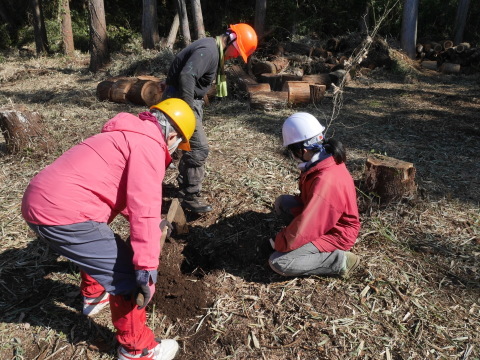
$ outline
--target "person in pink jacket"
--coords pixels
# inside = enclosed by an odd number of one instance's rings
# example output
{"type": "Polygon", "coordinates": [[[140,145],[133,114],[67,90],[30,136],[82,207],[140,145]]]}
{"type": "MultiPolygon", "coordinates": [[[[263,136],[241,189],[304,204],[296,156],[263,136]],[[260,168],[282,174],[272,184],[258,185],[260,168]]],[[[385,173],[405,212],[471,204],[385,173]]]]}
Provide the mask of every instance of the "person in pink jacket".
{"type": "Polygon", "coordinates": [[[126,113],[120,113],[108,121],[103,127],[101,133],[87,139],[67,151],[33,178],[25,191],[22,202],[22,215],[33,231],[54,250],[79,266],[82,278],[81,291],[84,298],[83,314],[92,316],[109,304],[119,346],[117,359],[174,359],[179,347],[175,340],[156,340],[153,333],[146,324],[146,306],[154,294],[160,255],[162,186],[165,170],[171,161],[170,155],[178,146],[188,151],[190,138],[195,128],[195,116],[187,103],[180,99],[172,98],[155,105],[151,109],[136,116],[126,113]],[[130,237],[126,242],[116,235],[108,225],[121,212],[130,222],[130,237]],[[143,303],[135,304],[139,293],[143,295],[143,303]]]}
{"type": "Polygon", "coordinates": [[[282,126],[283,143],[299,163],[301,173],[299,181],[300,196],[282,195],[275,200],[275,212],[289,223],[270,242],[275,251],[269,258],[269,264],[274,271],[285,276],[316,275],[339,275],[345,278],[359,265],[359,257],[349,251],[355,243],[360,229],[359,214],[356,199],[356,191],[353,180],[345,165],[346,155],[343,145],[334,139],[324,140],[323,135],[324,128],[312,114],[300,112],[289,116],[282,126]]]}

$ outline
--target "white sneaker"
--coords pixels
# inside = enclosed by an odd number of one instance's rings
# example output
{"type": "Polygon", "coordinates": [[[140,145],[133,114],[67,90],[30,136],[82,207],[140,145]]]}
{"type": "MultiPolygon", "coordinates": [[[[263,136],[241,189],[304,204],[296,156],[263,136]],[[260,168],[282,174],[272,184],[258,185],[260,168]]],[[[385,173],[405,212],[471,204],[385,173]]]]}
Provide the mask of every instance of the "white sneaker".
{"type": "Polygon", "coordinates": [[[118,349],[118,360],[149,360],[170,360],[174,358],[179,350],[179,346],[177,341],[171,339],[163,340],[153,348],[140,354],[135,355],[130,353],[121,345],[118,349]]]}
{"type": "Polygon", "coordinates": [[[109,305],[109,295],[107,292],[103,292],[102,294],[95,298],[90,298],[84,297],[83,304],[83,314],[87,316],[93,316],[99,313],[102,309],[108,305],[109,305]]]}

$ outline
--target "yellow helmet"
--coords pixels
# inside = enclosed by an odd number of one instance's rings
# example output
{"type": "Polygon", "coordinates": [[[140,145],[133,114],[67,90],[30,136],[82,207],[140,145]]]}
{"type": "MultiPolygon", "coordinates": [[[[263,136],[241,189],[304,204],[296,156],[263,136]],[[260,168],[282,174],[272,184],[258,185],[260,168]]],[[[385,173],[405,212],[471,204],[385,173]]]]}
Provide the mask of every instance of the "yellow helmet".
{"type": "Polygon", "coordinates": [[[193,134],[196,125],[196,121],[194,113],[190,106],[183,100],[178,98],[170,98],[150,107],[150,109],[157,109],[161,111],[171,119],[175,126],[175,128],[180,134],[183,140],[179,145],[178,148],[186,151],[191,151],[189,140],[193,134]]]}

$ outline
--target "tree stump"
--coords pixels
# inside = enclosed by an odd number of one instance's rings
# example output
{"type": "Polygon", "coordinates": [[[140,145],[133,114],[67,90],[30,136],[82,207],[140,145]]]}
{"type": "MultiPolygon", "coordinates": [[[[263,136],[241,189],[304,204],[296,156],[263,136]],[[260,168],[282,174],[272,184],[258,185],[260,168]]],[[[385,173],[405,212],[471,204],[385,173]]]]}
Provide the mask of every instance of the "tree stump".
{"type": "Polygon", "coordinates": [[[275,92],[269,91],[267,92],[263,91],[263,92],[250,93],[250,100],[249,104],[251,109],[271,110],[276,109],[286,108],[288,104],[288,93],[280,91],[275,92]]]}
{"type": "Polygon", "coordinates": [[[296,105],[310,103],[310,84],[305,81],[289,81],[285,83],[283,90],[288,93],[288,103],[292,105],[296,105]]]}
{"type": "Polygon", "coordinates": [[[121,103],[125,103],[127,102],[127,98],[126,96],[131,87],[134,83],[138,81],[137,78],[130,78],[126,79],[122,79],[115,81],[111,88],[110,96],[110,100],[114,102],[121,103]]]}
{"type": "Polygon", "coordinates": [[[21,109],[0,109],[0,129],[5,139],[7,152],[11,154],[18,153],[31,148],[35,147],[42,151],[48,152],[52,146],[52,142],[45,130],[43,126],[41,114],[35,112],[31,112],[21,109]]]}
{"type": "Polygon", "coordinates": [[[138,105],[142,105],[151,106],[159,103],[162,97],[163,92],[160,85],[160,81],[144,80],[139,80],[132,84],[130,88],[126,94],[126,99],[131,102],[138,105]]]}
{"type": "Polygon", "coordinates": [[[310,98],[312,103],[315,104],[321,103],[321,100],[324,98],[326,90],[326,86],[325,85],[315,84],[309,84],[310,90],[310,98]]]}
{"type": "Polygon", "coordinates": [[[373,193],[379,196],[380,202],[385,203],[414,195],[416,191],[415,176],[416,170],[412,163],[381,155],[371,155],[366,159],[365,178],[365,183],[366,191],[373,193]]]}

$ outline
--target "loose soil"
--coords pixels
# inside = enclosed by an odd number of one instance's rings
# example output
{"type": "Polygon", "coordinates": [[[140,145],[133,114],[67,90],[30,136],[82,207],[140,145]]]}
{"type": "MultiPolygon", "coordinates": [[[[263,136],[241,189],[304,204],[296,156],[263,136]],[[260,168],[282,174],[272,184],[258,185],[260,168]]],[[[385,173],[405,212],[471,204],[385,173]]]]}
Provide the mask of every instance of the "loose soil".
{"type": "MultiPolygon", "coordinates": [[[[331,91],[320,105],[266,112],[249,110],[243,94],[234,91],[227,101],[214,101],[205,111],[205,126],[211,147],[202,195],[211,203],[215,211],[199,216],[187,213],[189,233],[181,236],[174,233],[162,251],[156,295],[148,308],[148,324],[159,338],[176,338],[182,347],[177,359],[201,360],[222,359],[480,359],[480,227],[480,78],[475,75],[450,76],[411,68],[402,73],[378,69],[366,75],[360,74],[344,87],[339,116],[330,121],[333,109],[339,109],[331,91]],[[298,171],[281,149],[281,123],[293,111],[309,111],[328,126],[327,136],[333,136],[347,145],[348,157],[347,165],[356,181],[363,228],[353,251],[362,257],[361,268],[348,280],[321,277],[283,278],[271,271],[266,264],[270,251],[267,241],[284,225],[272,214],[272,203],[278,195],[297,192],[298,171]],[[417,170],[418,196],[381,206],[374,194],[363,192],[363,170],[366,156],[373,151],[413,163],[417,170]]],[[[22,193],[31,178],[68,148],[98,131],[104,122],[120,111],[140,113],[144,107],[98,101],[95,97],[96,84],[108,76],[123,74],[120,70],[130,68],[133,56],[115,59],[109,73],[93,75],[85,70],[84,57],[75,60],[7,58],[0,66],[0,107],[5,108],[20,104],[41,113],[56,145],[49,153],[41,153],[33,147],[18,155],[0,154],[0,220],[2,239],[0,246],[0,359],[115,359],[116,346],[108,309],[92,319],[82,317],[78,270],[70,263],[47,250],[22,221],[20,211],[22,193]]],[[[165,204],[176,195],[176,171],[169,169],[164,182],[165,204]]],[[[112,226],[123,238],[129,234],[127,224],[119,219],[112,226]]],[[[0,137],[0,151],[5,148],[0,137]]]]}

